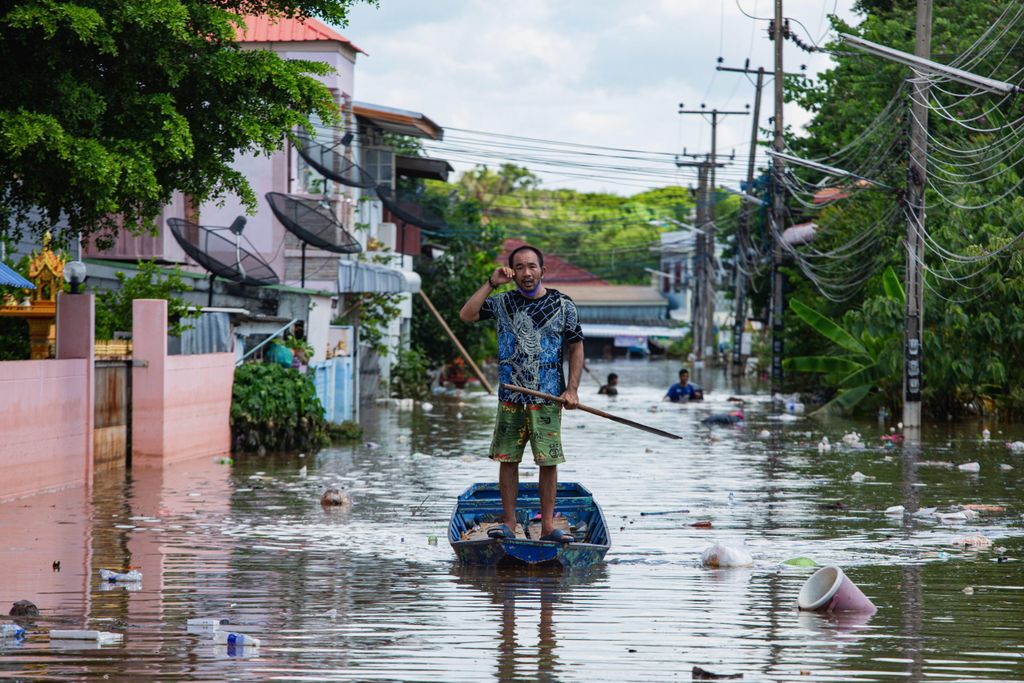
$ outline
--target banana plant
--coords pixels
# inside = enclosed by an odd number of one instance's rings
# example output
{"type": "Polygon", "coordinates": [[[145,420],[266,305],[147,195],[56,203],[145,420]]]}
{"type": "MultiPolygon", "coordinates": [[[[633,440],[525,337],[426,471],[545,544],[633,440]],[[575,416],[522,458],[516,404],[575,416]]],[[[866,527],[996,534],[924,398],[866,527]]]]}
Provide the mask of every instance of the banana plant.
{"type": "Polygon", "coordinates": [[[790,308],[803,322],[838,347],[837,354],[795,357],[784,360],[784,367],[790,370],[822,374],[826,382],[839,389],[833,398],[817,412],[849,412],[881,385],[892,387],[900,381],[902,332],[898,322],[905,304],[905,292],[893,268],[889,266],[883,274],[882,281],[884,295],[867,301],[861,311],[849,317],[850,326],[845,328],[826,316],[796,299],[790,300],[790,308]]]}

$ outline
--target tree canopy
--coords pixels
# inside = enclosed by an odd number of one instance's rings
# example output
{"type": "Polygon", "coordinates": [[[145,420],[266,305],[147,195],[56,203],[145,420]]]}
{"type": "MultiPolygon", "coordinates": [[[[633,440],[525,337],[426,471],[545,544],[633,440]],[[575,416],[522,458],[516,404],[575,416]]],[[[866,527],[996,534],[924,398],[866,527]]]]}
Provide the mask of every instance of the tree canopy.
{"type": "Polygon", "coordinates": [[[238,153],[270,153],[282,146],[284,132],[308,123],[310,113],[331,121],[337,116],[330,92],[313,77],[327,72],[328,66],[317,62],[283,59],[271,51],[240,49],[235,37],[241,15],[262,14],[284,17],[317,17],[343,26],[348,8],[358,0],[158,0],[114,3],[109,0],[0,0],[0,92],[4,93],[0,107],[0,223],[12,239],[25,228],[41,233],[63,219],[73,233],[108,244],[121,228],[144,231],[177,189],[199,202],[236,194],[251,208],[257,200],[245,177],[229,166],[238,153]]]}

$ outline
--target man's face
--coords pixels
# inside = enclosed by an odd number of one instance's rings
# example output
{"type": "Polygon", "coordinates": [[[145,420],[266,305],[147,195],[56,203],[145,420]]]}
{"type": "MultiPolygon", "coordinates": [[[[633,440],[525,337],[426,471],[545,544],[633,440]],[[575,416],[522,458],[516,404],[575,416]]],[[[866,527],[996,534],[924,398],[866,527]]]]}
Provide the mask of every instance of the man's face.
{"type": "Polygon", "coordinates": [[[689,376],[688,372],[681,372],[679,375],[680,384],[685,385],[688,381],[689,376]]]}
{"type": "Polygon", "coordinates": [[[538,256],[534,251],[526,249],[519,252],[513,258],[512,266],[514,273],[514,280],[519,287],[525,291],[530,291],[536,288],[540,283],[544,274],[544,269],[540,266],[538,256]]]}

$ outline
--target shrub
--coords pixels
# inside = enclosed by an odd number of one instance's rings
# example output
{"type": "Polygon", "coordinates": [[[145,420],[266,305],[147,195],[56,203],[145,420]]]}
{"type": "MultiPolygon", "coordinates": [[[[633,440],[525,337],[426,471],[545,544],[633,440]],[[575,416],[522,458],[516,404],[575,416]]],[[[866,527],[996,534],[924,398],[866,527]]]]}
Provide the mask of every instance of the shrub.
{"type": "Polygon", "coordinates": [[[410,349],[399,352],[397,362],[392,368],[391,375],[391,392],[394,397],[424,400],[430,396],[430,378],[427,371],[427,360],[423,354],[414,349],[410,349]]]}
{"type": "Polygon", "coordinates": [[[250,363],[235,369],[231,414],[232,446],[234,452],[251,452],[316,450],[330,443],[322,406],[316,395],[311,379],[295,370],[274,364],[250,363]]]}

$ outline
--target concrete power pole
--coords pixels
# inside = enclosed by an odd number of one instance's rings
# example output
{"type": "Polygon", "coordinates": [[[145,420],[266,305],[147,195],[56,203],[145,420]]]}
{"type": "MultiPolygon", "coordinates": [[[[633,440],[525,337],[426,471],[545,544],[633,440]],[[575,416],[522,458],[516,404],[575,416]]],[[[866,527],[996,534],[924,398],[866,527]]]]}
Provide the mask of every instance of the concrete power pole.
{"type": "MultiPolygon", "coordinates": [[[[771,390],[773,395],[782,389],[783,377],[782,360],[784,352],[784,307],[783,276],[780,270],[782,258],[782,248],[778,237],[774,237],[772,253],[772,283],[771,306],[772,344],[771,375],[771,390]]],[[[773,149],[780,154],[784,151],[783,128],[784,79],[783,60],[783,15],[782,0],[775,0],[775,12],[773,28],[774,52],[774,92],[775,100],[773,149]]],[[[782,178],[783,174],[783,161],[777,155],[773,162],[773,196],[772,219],[775,229],[781,234],[782,226],[785,210],[782,178]]]]}
{"type": "Polygon", "coordinates": [[[680,103],[679,114],[691,114],[710,115],[712,128],[710,157],[706,163],[710,170],[710,182],[708,190],[704,221],[698,219],[698,227],[704,230],[703,246],[704,262],[702,267],[703,279],[703,313],[703,342],[697,351],[696,336],[694,340],[695,352],[699,360],[707,357],[714,358],[718,355],[714,343],[715,277],[715,214],[716,168],[720,165],[717,161],[717,128],[719,117],[730,115],[748,115],[748,111],[692,110],[685,110],[680,103]]]}
{"type": "MultiPolygon", "coordinates": [[[[750,240],[750,233],[752,208],[748,205],[742,209],[737,245],[734,300],[735,306],[733,335],[732,340],[732,373],[734,377],[742,375],[742,342],[746,310],[745,295],[746,278],[739,270],[740,251],[750,240]]],[[[743,73],[756,73],[755,96],[747,174],[747,194],[752,194],[758,138],[760,107],[765,71],[761,66],[755,71],[746,66],[742,69],[718,66],[716,70],[743,73]]]]}
{"type": "MultiPolygon", "coordinates": [[[[912,103],[910,151],[906,200],[908,213],[907,241],[904,369],[903,385],[904,395],[903,422],[906,429],[919,429],[921,425],[922,340],[923,326],[923,270],[924,248],[921,232],[925,221],[925,198],[928,107],[927,102],[929,85],[926,79],[915,79],[913,86],[915,92],[912,103]],[[915,221],[922,227],[914,226],[915,221]]],[[[932,0],[917,0],[915,56],[930,59],[932,15],[932,0]]]]}

